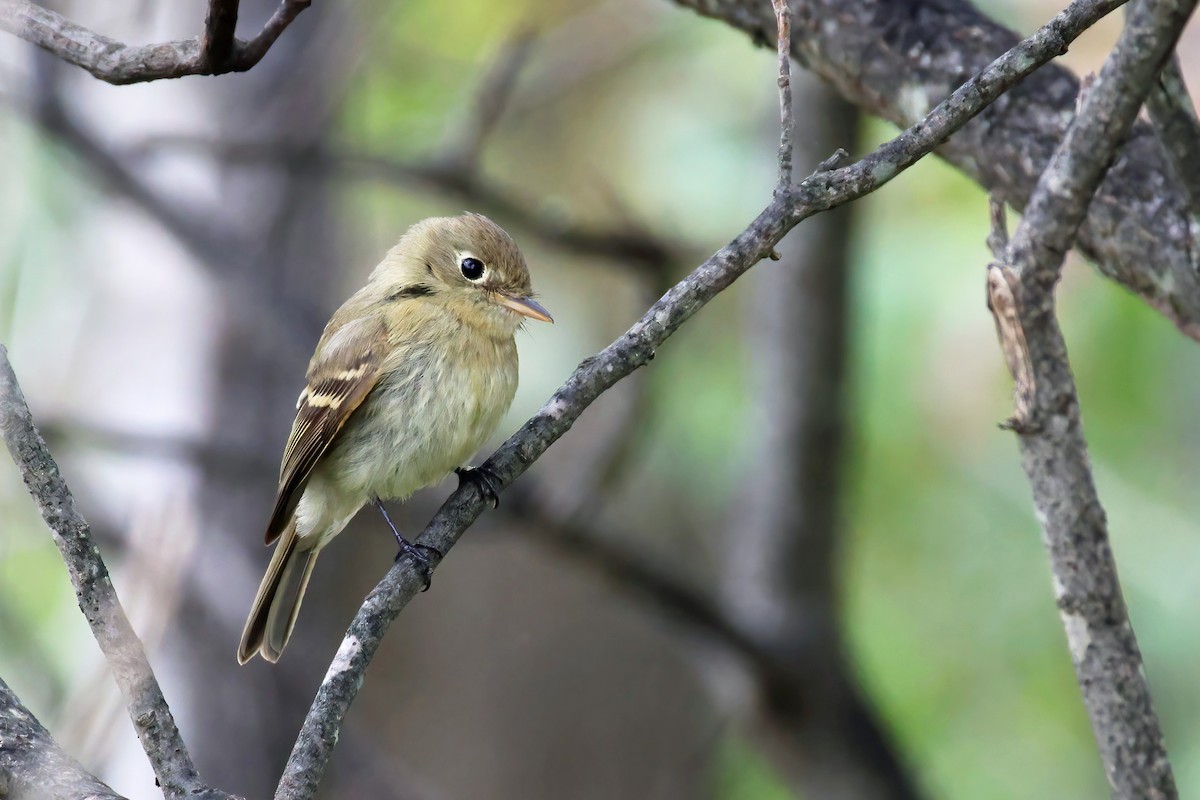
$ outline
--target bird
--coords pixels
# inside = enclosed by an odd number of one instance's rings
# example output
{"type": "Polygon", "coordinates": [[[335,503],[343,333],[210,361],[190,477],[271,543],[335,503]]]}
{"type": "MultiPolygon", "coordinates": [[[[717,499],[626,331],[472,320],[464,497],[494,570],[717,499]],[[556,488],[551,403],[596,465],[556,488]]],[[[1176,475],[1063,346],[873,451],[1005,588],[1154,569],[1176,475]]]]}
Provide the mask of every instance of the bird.
{"type": "Polygon", "coordinates": [[[429,218],[413,224],[371,273],[366,283],[331,316],[310,361],[292,429],[283,452],[277,494],[264,539],[276,546],[248,615],[236,656],[242,665],[258,654],[271,663],[278,661],[290,637],[319,553],[365,505],[376,504],[400,546],[396,559],[407,553],[422,568],[428,589],[428,555],[398,533],[383,507],[383,499],[404,500],[418,489],[438,483],[452,472],[476,484],[485,497],[498,504],[493,474],[464,465],[494,431],[514,397],[518,377],[517,330],[529,319],[553,323],[551,315],[535,299],[527,264],[515,241],[499,225],[481,214],[467,213],[459,216],[429,218]]]}

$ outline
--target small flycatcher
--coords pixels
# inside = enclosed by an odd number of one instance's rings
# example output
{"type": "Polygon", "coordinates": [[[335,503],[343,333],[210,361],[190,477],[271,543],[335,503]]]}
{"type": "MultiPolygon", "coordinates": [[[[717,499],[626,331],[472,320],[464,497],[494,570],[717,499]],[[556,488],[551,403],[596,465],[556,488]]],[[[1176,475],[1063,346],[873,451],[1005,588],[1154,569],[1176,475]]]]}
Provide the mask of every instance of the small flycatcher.
{"type": "MultiPolygon", "coordinates": [[[[514,334],[526,318],[552,323],[551,315],[534,300],[526,261],[509,235],[486,217],[470,213],[459,217],[427,219],[412,226],[373,272],[366,285],[337,310],[326,327],[308,367],[307,383],[297,402],[297,414],[283,454],[278,493],[265,536],[266,544],[279,540],[247,620],[237,652],[240,664],[258,654],[275,663],[288,642],[318,554],[366,503],[373,502],[383,511],[382,499],[405,499],[418,489],[439,482],[452,471],[478,478],[482,489],[495,497],[486,475],[457,469],[484,443],[510,405],[516,389],[518,360],[514,334]]],[[[402,538],[388,522],[404,550],[422,561],[423,553],[402,538]]]]}

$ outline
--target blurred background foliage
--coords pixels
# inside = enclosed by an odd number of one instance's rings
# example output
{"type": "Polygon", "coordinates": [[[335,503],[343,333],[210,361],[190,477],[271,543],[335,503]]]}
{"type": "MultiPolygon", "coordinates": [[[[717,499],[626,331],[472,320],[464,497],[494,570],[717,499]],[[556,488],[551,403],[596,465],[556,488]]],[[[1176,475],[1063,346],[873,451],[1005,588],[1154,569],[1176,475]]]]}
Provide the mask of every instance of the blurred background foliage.
{"type": "MultiPolygon", "coordinates": [[[[1107,792],[1057,616],[1044,553],[1012,436],[996,428],[1011,410],[1009,386],[984,300],[986,196],[939,160],[927,159],[854,207],[850,270],[849,423],[839,558],[844,628],[853,665],[919,784],[929,798],[1098,797],[1107,792]]],[[[461,130],[481,75],[512,33],[533,25],[537,38],[508,108],[482,154],[482,172],[552,216],[602,226],[634,221],[694,256],[670,267],[678,277],[743,227],[769,197],[775,166],[775,94],[772,55],[724,26],[655,0],[528,0],[518,3],[359,0],[343,14],[339,58],[348,60],[331,135],[338,148],[419,161],[461,130]]],[[[1060,294],[1061,315],[1078,379],[1096,472],[1127,594],[1183,795],[1200,794],[1200,740],[1195,675],[1200,652],[1195,610],[1200,603],[1200,495],[1195,488],[1200,469],[1200,351],[1144,304],[1073,259],[1060,294]]],[[[156,286],[135,275],[138,291],[113,290],[114,251],[98,245],[96,206],[117,202],[65,147],[17,113],[0,116],[5,178],[0,184],[0,329],[39,420],[106,422],[89,415],[88,386],[179,379],[199,393],[210,379],[178,376],[176,340],[155,308],[156,286]],[[134,351],[96,352],[96,330],[125,320],[142,344],[134,351]]],[[[728,511],[756,456],[748,447],[747,365],[756,357],[742,332],[755,311],[751,286],[775,265],[766,261],[683,328],[645,373],[651,409],[607,518],[635,526],[657,553],[684,550],[700,572],[713,569],[714,539],[737,536],[728,511]]],[[[61,720],[72,690],[100,669],[52,544],[10,464],[0,464],[0,673],[45,721],[61,720]]],[[[625,329],[645,306],[646,289],[625,265],[572,255],[514,227],[533,269],[536,285],[560,324],[522,334],[522,388],[501,433],[515,429],[583,359],[625,329]]],[[[424,216],[458,211],[470,202],[369,177],[335,181],[341,259],[324,310],[333,309],[408,224],[424,216]]],[[[796,796],[735,724],[720,729],[717,746],[696,766],[713,796],[725,800],[773,800],[796,796]]],[[[107,498],[101,470],[124,458],[134,471],[169,468],[73,441],[69,427],[55,444],[88,516],[136,520],[136,493],[107,498]]],[[[490,535],[474,530],[410,613],[434,614],[454,600],[453,563],[490,535]]],[[[161,435],[204,435],[214,421],[152,406],[131,413],[161,435]]],[[[992,0],[983,9],[1021,31],[1042,23],[1061,3],[992,0]]],[[[184,16],[147,2],[148,39],[190,35],[200,4],[184,16]]],[[[201,269],[181,267],[160,280],[185,283],[186,298],[221,313],[222,301],[201,269]]],[[[96,114],[123,95],[183,103],[174,86],[89,89],[96,114]]],[[[1094,69],[1116,33],[1112,20],[1071,50],[1073,68],[1094,69]]],[[[121,19],[74,4],[78,20],[121,36],[121,19]]],[[[854,155],[894,133],[881,122],[864,119],[854,155]]],[[[26,78],[16,46],[4,61],[7,96],[26,78]]],[[[377,564],[356,589],[359,595],[388,564],[380,543],[377,564]]],[[[388,664],[381,656],[367,681],[388,682],[388,664]]],[[[552,483],[552,467],[538,465],[530,475],[552,483]]],[[[170,498],[142,498],[143,506],[162,507],[170,498]]],[[[291,410],[280,407],[278,429],[284,430],[291,410]]],[[[402,699],[385,713],[405,715],[402,699]]],[[[327,659],[336,638],[319,644],[327,659]]]]}

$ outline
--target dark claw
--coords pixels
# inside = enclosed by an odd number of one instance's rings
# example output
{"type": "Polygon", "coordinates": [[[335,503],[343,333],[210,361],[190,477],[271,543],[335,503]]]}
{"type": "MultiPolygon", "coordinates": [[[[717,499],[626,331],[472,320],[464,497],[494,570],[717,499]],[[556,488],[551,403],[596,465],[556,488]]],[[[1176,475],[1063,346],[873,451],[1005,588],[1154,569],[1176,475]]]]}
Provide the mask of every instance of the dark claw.
{"type": "Polygon", "coordinates": [[[400,549],[397,553],[394,560],[397,562],[406,555],[410,557],[421,576],[423,584],[422,592],[427,591],[431,587],[432,566],[430,562],[430,553],[440,559],[443,554],[435,548],[430,546],[408,542],[407,540],[401,539],[400,549]]]}
{"type": "Polygon", "coordinates": [[[484,465],[479,467],[460,467],[453,470],[459,479],[459,486],[468,481],[474,484],[480,492],[483,499],[491,502],[493,509],[497,509],[499,505],[499,495],[496,486],[499,482],[498,477],[488,466],[484,465]]]}
{"type": "Polygon", "coordinates": [[[430,563],[430,557],[427,553],[435,555],[439,560],[443,554],[435,548],[425,545],[412,543],[402,536],[391,520],[380,498],[375,498],[374,503],[381,513],[397,542],[399,549],[394,560],[396,563],[406,554],[410,557],[421,574],[423,585],[422,591],[427,591],[431,585],[432,567],[430,563]]]}

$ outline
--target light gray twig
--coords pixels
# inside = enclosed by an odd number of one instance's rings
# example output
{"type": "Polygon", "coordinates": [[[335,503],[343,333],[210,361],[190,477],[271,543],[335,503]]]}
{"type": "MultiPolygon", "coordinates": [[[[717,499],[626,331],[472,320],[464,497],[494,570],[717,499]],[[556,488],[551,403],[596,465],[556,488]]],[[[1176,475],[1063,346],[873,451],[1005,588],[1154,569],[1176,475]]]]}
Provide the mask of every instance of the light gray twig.
{"type": "Polygon", "coordinates": [[[778,191],[783,191],[792,184],[793,164],[793,146],[792,141],[794,126],[790,51],[791,39],[790,13],[786,0],[772,0],[776,19],[776,34],[778,62],[778,83],[780,114],[780,131],[778,191]]]}
{"type": "Polygon", "coordinates": [[[126,617],[91,532],[34,423],[3,346],[0,344],[0,430],[8,450],[52,534],[66,565],[78,602],[126,700],[129,713],[159,784],[167,798],[228,797],[207,789],[191,761],[173,717],[150,666],[142,644],[126,617]]]}
{"type": "MultiPolygon", "coordinates": [[[[1178,797],[1141,656],[1122,595],[1105,517],[1095,486],[1082,425],[1078,395],[1054,309],[1054,292],[1063,263],[1097,189],[1136,118],[1139,109],[1196,4],[1196,0],[1140,0],[1131,7],[1123,33],[1082,102],[1080,110],[1042,176],[1008,245],[988,271],[989,297],[1007,363],[1015,379],[1017,412],[1012,420],[1049,554],[1055,592],[1077,677],[1114,798],[1125,800],[1178,797]]],[[[997,230],[991,240],[1001,244],[1004,235],[997,230]]],[[[993,212],[994,224],[1003,225],[1002,215],[993,212]]]]}

